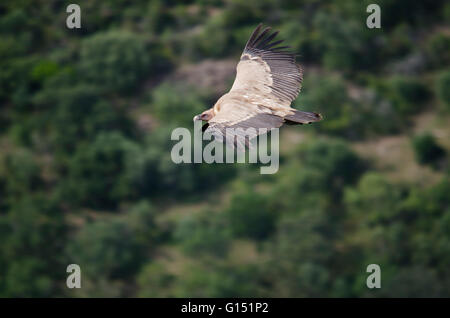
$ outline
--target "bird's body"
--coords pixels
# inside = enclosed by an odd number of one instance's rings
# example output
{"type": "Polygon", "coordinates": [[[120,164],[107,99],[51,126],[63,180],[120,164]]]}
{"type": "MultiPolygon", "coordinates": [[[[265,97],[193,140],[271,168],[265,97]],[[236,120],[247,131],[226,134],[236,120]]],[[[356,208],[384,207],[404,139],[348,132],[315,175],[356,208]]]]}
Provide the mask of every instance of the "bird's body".
{"type": "Polygon", "coordinates": [[[230,144],[239,145],[239,132],[236,139],[227,137],[227,130],[240,128],[244,130],[248,128],[254,128],[250,134],[245,135],[245,145],[248,145],[248,139],[252,139],[261,133],[280,127],[283,123],[294,124],[305,124],[321,120],[322,116],[316,113],[299,111],[290,107],[291,102],[296,98],[301,88],[302,72],[300,68],[295,62],[295,54],[284,49],[288,47],[275,47],[283,41],[271,42],[279,32],[270,33],[271,28],[265,28],[261,33],[261,23],[252,34],[246,45],[238,64],[236,77],[231,90],[220,98],[212,108],[194,117],[194,120],[203,120],[208,122],[204,130],[213,134],[217,139],[224,140],[230,144]]]}

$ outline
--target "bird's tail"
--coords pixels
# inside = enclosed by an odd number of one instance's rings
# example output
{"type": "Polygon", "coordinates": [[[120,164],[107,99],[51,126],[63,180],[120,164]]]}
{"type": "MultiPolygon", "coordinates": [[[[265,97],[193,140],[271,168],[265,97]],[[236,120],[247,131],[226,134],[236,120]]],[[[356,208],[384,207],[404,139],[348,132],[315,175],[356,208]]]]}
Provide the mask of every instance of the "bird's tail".
{"type": "Polygon", "coordinates": [[[322,115],[317,113],[311,112],[297,111],[299,110],[291,109],[294,113],[290,115],[285,116],[284,118],[287,124],[295,125],[296,124],[308,124],[314,122],[316,122],[322,120],[322,115]]]}

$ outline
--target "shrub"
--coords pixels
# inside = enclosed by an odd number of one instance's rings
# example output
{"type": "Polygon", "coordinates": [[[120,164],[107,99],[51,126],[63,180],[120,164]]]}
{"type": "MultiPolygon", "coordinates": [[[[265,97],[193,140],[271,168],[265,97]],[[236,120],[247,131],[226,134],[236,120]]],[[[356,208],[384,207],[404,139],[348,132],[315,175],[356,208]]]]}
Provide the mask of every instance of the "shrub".
{"type": "Polygon", "coordinates": [[[57,268],[65,268],[67,264],[64,259],[62,249],[66,243],[66,237],[67,229],[64,223],[63,214],[57,207],[50,196],[46,193],[45,195],[29,194],[17,200],[10,210],[0,213],[0,240],[2,244],[0,251],[0,267],[3,273],[0,283],[0,296],[5,297],[49,297],[57,293],[59,282],[64,280],[64,273],[53,270],[57,268]]]}
{"type": "Polygon", "coordinates": [[[175,276],[168,271],[167,267],[163,264],[159,262],[151,262],[143,267],[139,274],[137,278],[137,282],[139,287],[139,291],[138,293],[139,297],[174,297],[172,289],[175,281],[175,276]]]}
{"type": "Polygon", "coordinates": [[[96,135],[102,132],[114,130],[119,130],[128,135],[132,130],[132,123],[121,107],[113,107],[107,100],[102,98],[98,88],[83,84],[79,84],[72,87],[55,88],[51,86],[41,91],[34,99],[35,105],[41,109],[47,111],[43,115],[33,119],[34,125],[42,131],[48,134],[57,151],[68,153],[73,151],[76,144],[83,140],[91,140],[95,139],[96,135]]]}
{"type": "MultiPolygon", "coordinates": [[[[142,152],[130,158],[130,175],[133,182],[133,188],[141,195],[164,195],[177,196],[178,200],[184,199],[195,200],[203,199],[204,192],[215,190],[235,175],[236,171],[236,167],[232,165],[202,163],[193,165],[184,163],[176,164],[172,161],[171,154],[172,146],[179,141],[168,142],[171,138],[171,133],[176,126],[168,125],[160,127],[147,136],[142,152]]],[[[193,151],[191,147],[191,155],[193,155],[193,151]]]]}
{"type": "Polygon", "coordinates": [[[209,255],[223,257],[227,253],[231,239],[228,227],[222,215],[209,211],[198,215],[189,216],[182,219],[178,224],[174,234],[175,238],[181,245],[183,251],[189,255],[197,256],[202,255],[209,255]]]}
{"type": "Polygon", "coordinates": [[[368,172],[361,177],[356,188],[348,188],[345,192],[344,200],[350,213],[352,213],[354,217],[358,218],[358,214],[365,214],[362,223],[373,225],[379,223],[385,223],[392,222],[397,215],[399,210],[400,196],[400,189],[397,187],[391,184],[382,176],[374,172],[368,172]]]}
{"type": "Polygon", "coordinates": [[[350,86],[346,85],[346,81],[343,77],[334,75],[327,77],[314,75],[307,78],[303,85],[303,90],[294,103],[296,109],[318,112],[323,115],[324,120],[309,127],[305,127],[302,129],[312,129],[329,134],[342,136],[352,139],[360,139],[370,135],[397,132],[402,123],[400,120],[398,112],[393,102],[389,101],[386,85],[383,79],[383,84],[375,84],[383,88],[378,91],[354,85],[350,86]],[[352,91],[352,96],[348,93],[352,91]]]}
{"type": "Polygon", "coordinates": [[[443,34],[439,33],[430,37],[427,41],[425,49],[427,57],[431,66],[438,69],[445,65],[450,65],[450,36],[443,34]]]}
{"type": "Polygon", "coordinates": [[[194,40],[195,42],[196,51],[201,52],[196,54],[202,57],[223,57],[230,53],[231,49],[236,47],[232,42],[231,32],[224,24],[222,16],[218,16],[211,19],[206,23],[201,33],[195,36],[194,40]],[[213,38],[210,34],[214,34],[213,38]]]}
{"type": "Polygon", "coordinates": [[[449,71],[442,73],[438,78],[436,88],[437,94],[441,102],[445,105],[448,110],[450,110],[450,71],[449,71]]]}
{"type": "Polygon", "coordinates": [[[415,136],[412,141],[413,148],[416,156],[417,161],[422,164],[434,164],[445,155],[445,150],[441,146],[436,143],[434,136],[429,133],[426,133],[421,135],[415,136]]]}
{"type": "Polygon", "coordinates": [[[274,229],[277,214],[275,210],[269,205],[266,197],[252,191],[248,191],[245,193],[240,193],[233,196],[230,206],[226,211],[230,222],[230,227],[234,235],[238,237],[246,237],[257,240],[262,240],[268,237],[274,229]]]}
{"type": "Polygon", "coordinates": [[[313,23],[314,28],[312,32],[316,32],[319,34],[313,43],[317,52],[323,51],[322,62],[327,69],[337,69],[349,73],[352,71],[371,66],[367,56],[373,56],[373,50],[370,50],[370,38],[364,39],[363,30],[355,20],[351,20],[345,19],[338,15],[326,13],[323,10],[314,16],[313,23]]]}
{"type": "Polygon", "coordinates": [[[5,194],[7,200],[13,200],[25,196],[29,193],[38,189],[43,185],[40,174],[40,168],[33,155],[33,154],[26,150],[21,150],[5,154],[0,163],[0,179],[3,179],[5,194]]]}
{"type": "Polygon", "coordinates": [[[165,83],[159,86],[152,91],[151,100],[151,106],[154,115],[156,115],[159,119],[172,124],[181,125],[185,127],[192,127],[192,118],[196,115],[213,106],[212,101],[207,98],[206,94],[203,94],[193,88],[187,87],[165,83]]]}
{"type": "Polygon", "coordinates": [[[158,70],[166,69],[168,62],[167,56],[161,50],[158,46],[153,47],[149,49],[143,38],[134,34],[125,32],[109,32],[105,33],[96,34],[84,40],[82,44],[80,56],[80,68],[81,76],[87,81],[113,92],[117,90],[124,92],[135,89],[140,80],[148,73],[158,70]]]}
{"type": "Polygon", "coordinates": [[[282,218],[277,226],[273,240],[269,242],[271,262],[268,271],[270,275],[276,277],[274,281],[273,294],[285,297],[319,297],[326,294],[330,287],[330,262],[333,256],[334,251],[334,247],[327,243],[330,239],[330,227],[332,223],[323,211],[312,208],[306,209],[295,215],[291,215],[282,218]]]}
{"type": "Polygon", "coordinates": [[[254,265],[219,265],[213,264],[212,269],[199,266],[187,266],[183,274],[183,279],[179,280],[175,293],[175,297],[253,297],[257,296],[258,291],[256,283],[259,278],[259,274],[258,267],[254,265]]]}
{"type": "Polygon", "coordinates": [[[353,108],[342,78],[336,76],[327,78],[323,77],[314,76],[309,78],[303,85],[304,89],[295,103],[297,109],[317,112],[323,114],[325,120],[312,126],[315,129],[329,133],[337,133],[343,134],[348,128],[350,124],[353,108]]]}
{"type": "Polygon", "coordinates": [[[393,102],[395,107],[399,113],[405,115],[409,115],[414,114],[420,111],[424,102],[427,101],[430,96],[430,93],[428,89],[422,82],[418,80],[413,78],[403,77],[393,77],[389,82],[389,97],[393,102]]]}
{"type": "Polygon", "coordinates": [[[117,203],[122,199],[128,198],[133,195],[132,181],[127,170],[135,168],[127,166],[131,158],[137,156],[139,152],[139,147],[118,133],[100,133],[92,143],[80,145],[73,157],[69,159],[67,176],[63,186],[63,194],[65,199],[73,204],[78,205],[96,208],[115,207],[117,203]]]}
{"type": "Polygon", "coordinates": [[[102,278],[112,279],[122,277],[126,277],[136,271],[144,258],[143,250],[144,246],[140,245],[134,234],[134,229],[124,221],[116,217],[112,219],[96,221],[86,224],[82,228],[68,245],[67,250],[67,255],[73,263],[79,264],[88,277],[95,280],[102,278]]]}
{"type": "Polygon", "coordinates": [[[161,229],[157,225],[155,220],[156,212],[152,205],[146,200],[143,200],[131,206],[126,214],[122,214],[122,216],[125,220],[126,223],[132,230],[137,243],[150,249],[155,243],[161,239],[161,229]]]}
{"type": "Polygon", "coordinates": [[[323,176],[325,186],[329,193],[336,195],[340,195],[343,186],[351,184],[358,180],[359,177],[365,169],[365,164],[343,141],[325,140],[317,140],[314,142],[306,145],[301,149],[300,156],[305,169],[313,169],[319,171],[323,176]]]}

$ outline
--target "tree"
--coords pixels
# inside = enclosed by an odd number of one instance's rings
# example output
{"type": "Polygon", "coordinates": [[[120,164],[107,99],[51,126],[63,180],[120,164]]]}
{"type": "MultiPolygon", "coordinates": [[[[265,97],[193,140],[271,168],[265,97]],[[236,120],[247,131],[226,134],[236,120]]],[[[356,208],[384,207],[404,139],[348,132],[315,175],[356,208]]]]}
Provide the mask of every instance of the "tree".
{"type": "Polygon", "coordinates": [[[83,84],[72,84],[66,87],[65,82],[62,87],[59,87],[60,83],[51,83],[37,95],[33,100],[36,107],[43,110],[43,114],[34,119],[35,125],[45,137],[47,134],[52,144],[59,156],[73,153],[78,143],[83,140],[93,141],[100,132],[120,131],[127,136],[132,135],[133,128],[133,124],[122,107],[115,106],[103,97],[99,88],[91,85],[83,84]]]}
{"type": "Polygon", "coordinates": [[[82,42],[79,67],[81,76],[88,82],[93,83],[108,91],[114,91],[118,90],[122,92],[130,91],[135,88],[139,80],[158,64],[156,60],[159,56],[154,56],[155,61],[150,60],[146,45],[143,38],[137,35],[122,31],[116,32],[100,33],[93,35],[82,42]]]}
{"type": "Polygon", "coordinates": [[[342,186],[354,183],[359,177],[365,169],[366,164],[344,143],[338,140],[317,140],[304,146],[300,152],[300,158],[303,164],[306,169],[317,169],[324,176],[326,188],[329,193],[335,197],[339,197],[342,191],[342,186]]]}
{"type": "Polygon", "coordinates": [[[151,100],[151,105],[152,113],[162,120],[171,124],[179,125],[183,127],[192,127],[192,122],[193,114],[201,113],[204,110],[210,105],[215,102],[205,94],[198,91],[194,88],[186,87],[180,85],[176,86],[168,83],[163,83],[152,91],[151,100]]]}
{"type": "Polygon", "coordinates": [[[396,76],[392,78],[389,82],[389,91],[388,95],[394,104],[394,106],[400,114],[406,115],[410,115],[415,114],[421,111],[423,104],[430,98],[430,93],[427,87],[418,80],[414,78],[396,76]]]}
{"type": "Polygon", "coordinates": [[[434,136],[429,133],[425,133],[414,137],[412,141],[412,145],[415,153],[416,159],[420,164],[432,164],[436,165],[437,162],[445,156],[445,151],[435,140],[434,136]]]}
{"type": "Polygon", "coordinates": [[[246,237],[257,240],[264,240],[273,232],[277,216],[277,212],[275,208],[270,206],[266,197],[248,189],[245,193],[236,194],[232,197],[230,205],[226,210],[227,216],[229,220],[231,230],[236,237],[246,237]]]}
{"type": "Polygon", "coordinates": [[[0,252],[0,270],[3,274],[0,280],[0,294],[4,297],[48,297],[52,295],[58,295],[60,282],[64,281],[64,266],[65,260],[61,253],[66,241],[66,227],[63,220],[63,215],[52,198],[43,194],[35,194],[27,196],[15,201],[13,205],[7,213],[0,214],[0,238],[2,245],[0,252]]]}
{"type": "Polygon", "coordinates": [[[72,263],[78,264],[81,268],[84,275],[91,280],[96,280],[102,278],[113,280],[124,277],[129,277],[138,270],[145,256],[144,252],[146,248],[141,243],[134,235],[133,227],[125,221],[118,218],[114,218],[111,220],[101,220],[88,223],[80,230],[67,246],[67,256],[72,263]]]}
{"type": "Polygon", "coordinates": [[[81,144],[74,155],[68,163],[66,179],[62,186],[61,191],[64,199],[76,206],[83,206],[99,208],[114,208],[120,200],[130,198],[135,194],[132,185],[131,171],[134,168],[128,165],[133,162],[131,159],[138,155],[140,150],[138,145],[122,136],[120,133],[112,132],[114,133],[101,133],[91,144],[81,144]]]}
{"type": "Polygon", "coordinates": [[[437,80],[436,88],[437,94],[442,103],[446,106],[447,109],[450,109],[450,71],[440,74],[440,75],[437,80]]]}
{"type": "Polygon", "coordinates": [[[345,192],[344,200],[350,213],[354,217],[359,219],[362,213],[364,217],[360,219],[367,225],[372,225],[388,223],[396,219],[396,217],[400,217],[399,212],[401,197],[401,189],[397,186],[390,184],[386,179],[376,172],[368,172],[361,177],[356,188],[348,188],[345,192]]]}
{"type": "Polygon", "coordinates": [[[274,295],[288,297],[320,297],[327,294],[331,287],[332,278],[330,272],[334,252],[333,247],[327,243],[329,239],[329,225],[327,219],[322,211],[318,211],[314,209],[305,209],[295,215],[288,216],[281,219],[277,227],[276,233],[273,239],[270,243],[270,254],[271,259],[266,268],[266,275],[273,278],[271,282],[273,290],[270,295],[274,295]]]}
{"type": "Polygon", "coordinates": [[[4,194],[3,199],[7,204],[8,200],[11,205],[14,205],[16,200],[19,200],[23,197],[27,196],[27,194],[36,190],[43,186],[43,181],[40,174],[40,168],[32,153],[26,149],[20,149],[10,153],[6,153],[0,162],[0,177],[3,181],[4,194]]]}
{"type": "Polygon", "coordinates": [[[179,221],[174,233],[174,237],[186,254],[194,256],[208,255],[218,257],[223,257],[227,254],[231,241],[231,235],[223,215],[214,212],[208,211],[200,214],[185,217],[179,221]]]}
{"type": "Polygon", "coordinates": [[[175,297],[173,289],[176,282],[176,277],[168,271],[166,266],[158,262],[150,262],[143,267],[138,276],[137,280],[139,287],[138,295],[141,297],[175,297]]]}
{"type": "Polygon", "coordinates": [[[236,266],[220,265],[215,263],[206,268],[199,266],[186,266],[184,271],[183,279],[179,281],[175,293],[176,297],[254,297],[258,292],[259,271],[253,265],[236,266]]]}

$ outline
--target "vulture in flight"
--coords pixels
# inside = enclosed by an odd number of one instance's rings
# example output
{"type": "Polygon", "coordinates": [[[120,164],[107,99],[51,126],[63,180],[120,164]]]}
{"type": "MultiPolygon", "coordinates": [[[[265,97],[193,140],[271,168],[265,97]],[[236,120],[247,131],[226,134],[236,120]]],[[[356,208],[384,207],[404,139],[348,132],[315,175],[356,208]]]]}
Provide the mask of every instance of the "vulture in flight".
{"type": "Polygon", "coordinates": [[[208,122],[201,129],[206,133],[210,133],[218,140],[239,148],[250,147],[249,141],[260,134],[279,127],[285,124],[306,124],[322,120],[322,115],[312,112],[303,112],[290,107],[291,102],[296,98],[300,90],[302,78],[302,71],[295,61],[295,54],[288,50],[289,46],[278,46],[283,40],[273,41],[279,32],[272,32],[270,27],[262,29],[262,24],[259,24],[250,37],[245,47],[238,64],[236,77],[231,90],[220,98],[213,107],[194,117],[194,121],[199,120],[208,122]],[[229,128],[234,128],[234,134],[228,134],[229,128]]]}

